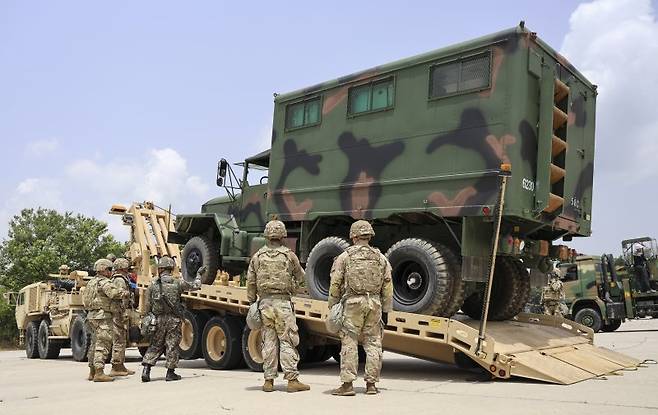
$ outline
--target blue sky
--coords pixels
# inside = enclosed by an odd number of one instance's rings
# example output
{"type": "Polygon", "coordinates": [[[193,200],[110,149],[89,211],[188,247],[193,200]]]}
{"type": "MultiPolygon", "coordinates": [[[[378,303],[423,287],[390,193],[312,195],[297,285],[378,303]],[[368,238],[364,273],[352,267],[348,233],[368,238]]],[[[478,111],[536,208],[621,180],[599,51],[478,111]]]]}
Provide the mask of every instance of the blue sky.
{"type": "MultiPolygon", "coordinates": [[[[570,19],[582,1],[532,2],[522,1],[440,2],[416,2],[411,5],[395,2],[226,2],[210,1],[176,2],[167,1],[113,2],[64,1],[50,2],[3,1],[0,5],[0,135],[5,157],[0,189],[0,231],[6,235],[6,221],[22,207],[37,205],[77,211],[111,221],[105,213],[110,203],[157,196],[161,203],[173,203],[178,211],[196,210],[205,199],[221,192],[214,185],[215,162],[221,157],[236,161],[265,148],[270,134],[273,92],[285,92],[384,63],[517,25],[521,19],[556,49],[570,48],[571,58],[582,70],[579,59],[586,61],[584,70],[608,79],[608,69],[596,65],[610,53],[603,44],[599,55],[584,53],[605,15],[611,31],[618,26],[619,2],[631,27],[637,21],[646,26],[650,37],[657,34],[654,14],[655,4],[645,0],[600,0],[581,12],[580,19],[593,27],[583,29],[570,27],[570,19]],[[146,176],[137,183],[130,182],[135,175],[146,176]]],[[[616,251],[618,232],[584,246],[616,251]]],[[[595,209],[595,229],[613,218],[603,208],[599,218],[595,209]]],[[[641,180],[646,184],[657,175],[651,168],[641,180]]],[[[121,237],[118,225],[110,223],[110,228],[121,237]]],[[[604,152],[613,164],[615,151],[604,152]]],[[[655,224],[644,232],[658,234],[655,224]]],[[[633,232],[643,230],[639,221],[633,232]]],[[[651,56],[639,61],[640,68],[651,56]]]]}

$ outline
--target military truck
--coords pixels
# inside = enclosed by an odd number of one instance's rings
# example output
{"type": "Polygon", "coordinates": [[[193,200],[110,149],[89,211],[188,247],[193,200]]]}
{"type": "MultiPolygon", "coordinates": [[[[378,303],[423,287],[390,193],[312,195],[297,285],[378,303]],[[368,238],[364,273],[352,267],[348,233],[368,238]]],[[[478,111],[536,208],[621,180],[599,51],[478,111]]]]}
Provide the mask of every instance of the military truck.
{"type": "Polygon", "coordinates": [[[493,245],[493,225],[501,164],[511,164],[512,172],[507,189],[488,317],[494,320],[510,319],[524,308],[529,292],[528,268],[548,271],[553,259],[567,260],[569,250],[553,241],[590,236],[591,223],[595,109],[597,90],[576,68],[521,23],[518,27],[342,77],[285,94],[275,94],[271,148],[238,164],[243,170],[240,178],[225,158],[218,163],[217,182],[228,194],[205,202],[198,214],[178,214],[174,232],[169,233],[169,241],[185,245],[182,254],[182,275],[191,280],[202,264],[210,269],[208,284],[219,268],[233,274],[244,273],[251,255],[265,242],[261,232],[268,219],[275,217],[285,222],[288,229],[288,243],[306,266],[308,291],[314,299],[327,299],[331,261],[348,246],[348,228],[355,219],[369,219],[375,230],[374,245],[385,252],[393,268],[395,310],[450,317],[460,308],[471,317],[480,318],[493,245]]]}

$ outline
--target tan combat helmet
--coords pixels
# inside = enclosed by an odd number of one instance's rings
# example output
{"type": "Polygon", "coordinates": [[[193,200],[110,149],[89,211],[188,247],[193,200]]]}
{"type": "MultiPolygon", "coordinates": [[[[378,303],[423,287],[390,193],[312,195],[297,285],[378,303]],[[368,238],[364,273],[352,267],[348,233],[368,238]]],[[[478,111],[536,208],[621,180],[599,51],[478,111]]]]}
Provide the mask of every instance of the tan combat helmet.
{"type": "Polygon", "coordinates": [[[117,258],[113,263],[113,270],[116,271],[123,270],[127,270],[130,268],[130,264],[128,260],[125,258],[117,258]]]}
{"type": "Polygon", "coordinates": [[[112,268],[112,262],[106,258],[102,258],[102,259],[97,260],[94,265],[94,270],[97,273],[109,270],[113,269],[112,268]]]}
{"type": "Polygon", "coordinates": [[[170,270],[174,268],[175,266],[175,262],[172,257],[166,256],[164,256],[158,260],[158,268],[161,269],[166,269],[170,270]]]}
{"type": "Polygon", "coordinates": [[[374,229],[370,223],[364,220],[358,220],[351,225],[350,232],[350,239],[357,238],[367,237],[371,237],[375,235],[374,229]]]}
{"type": "Polygon", "coordinates": [[[106,259],[112,262],[114,262],[116,260],[116,256],[113,254],[111,253],[106,256],[106,259]]]}
{"type": "Polygon", "coordinates": [[[59,266],[59,274],[62,275],[69,275],[70,271],[69,265],[63,264],[59,266]]]}
{"type": "Polygon", "coordinates": [[[278,220],[271,220],[266,224],[264,232],[264,236],[269,240],[279,240],[287,236],[287,231],[284,223],[278,220]]]}

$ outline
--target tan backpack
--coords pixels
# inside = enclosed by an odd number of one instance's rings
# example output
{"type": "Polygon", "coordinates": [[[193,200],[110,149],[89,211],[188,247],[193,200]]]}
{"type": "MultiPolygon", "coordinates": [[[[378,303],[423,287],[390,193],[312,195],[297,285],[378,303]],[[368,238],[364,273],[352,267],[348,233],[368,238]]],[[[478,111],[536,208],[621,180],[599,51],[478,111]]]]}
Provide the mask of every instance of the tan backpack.
{"type": "Polygon", "coordinates": [[[379,250],[373,247],[364,245],[362,246],[353,246],[347,249],[348,258],[346,262],[345,273],[345,280],[348,288],[357,295],[374,294],[379,294],[383,285],[385,265],[384,261],[379,250]]]}

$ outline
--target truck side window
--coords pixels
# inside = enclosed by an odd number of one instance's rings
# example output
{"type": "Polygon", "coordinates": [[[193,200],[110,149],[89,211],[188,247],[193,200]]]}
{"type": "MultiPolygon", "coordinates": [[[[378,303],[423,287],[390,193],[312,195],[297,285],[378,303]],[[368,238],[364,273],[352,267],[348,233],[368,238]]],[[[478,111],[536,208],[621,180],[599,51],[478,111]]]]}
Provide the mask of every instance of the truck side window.
{"type": "Polygon", "coordinates": [[[430,67],[430,98],[439,98],[457,94],[486,89],[490,87],[491,59],[491,52],[485,52],[451,61],[434,65],[430,67]]]}
{"type": "Polygon", "coordinates": [[[563,281],[574,281],[578,280],[578,274],[577,267],[578,266],[574,265],[568,268],[563,279],[563,281]]]}

